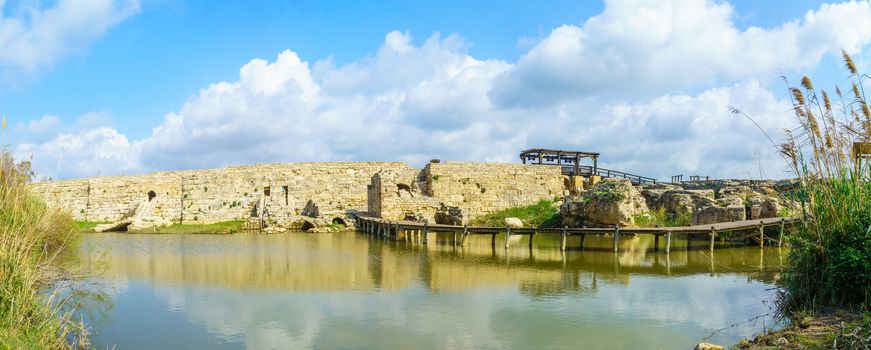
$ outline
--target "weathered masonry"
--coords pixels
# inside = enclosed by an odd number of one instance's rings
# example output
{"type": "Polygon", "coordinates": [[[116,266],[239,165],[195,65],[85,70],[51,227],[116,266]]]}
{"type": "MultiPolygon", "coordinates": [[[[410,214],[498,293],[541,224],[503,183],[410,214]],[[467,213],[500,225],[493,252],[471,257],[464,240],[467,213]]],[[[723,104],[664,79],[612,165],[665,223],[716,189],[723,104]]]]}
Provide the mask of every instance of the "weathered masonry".
{"type": "Polygon", "coordinates": [[[564,194],[563,178],[558,167],[544,167],[516,164],[459,162],[431,163],[421,170],[399,162],[322,162],[317,163],[266,164],[203,170],[158,172],[142,175],[102,177],[33,183],[32,190],[53,206],[68,210],[77,220],[114,221],[134,215],[143,226],[176,223],[207,223],[263,217],[276,224],[288,226],[302,214],[307,205],[313,203],[319,216],[345,217],[356,212],[368,212],[371,216],[404,219],[411,213],[432,221],[436,211],[443,206],[457,207],[471,217],[515,206],[530,204],[542,199],[553,199],[564,194]]]}

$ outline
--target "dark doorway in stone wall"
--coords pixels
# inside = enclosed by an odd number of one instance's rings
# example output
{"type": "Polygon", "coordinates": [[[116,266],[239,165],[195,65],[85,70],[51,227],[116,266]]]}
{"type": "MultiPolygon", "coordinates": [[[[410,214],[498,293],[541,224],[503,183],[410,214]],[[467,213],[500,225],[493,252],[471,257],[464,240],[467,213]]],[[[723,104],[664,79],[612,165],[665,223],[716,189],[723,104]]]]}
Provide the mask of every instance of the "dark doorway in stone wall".
{"type": "Polygon", "coordinates": [[[263,194],[265,196],[270,196],[270,187],[264,187],[263,194]]]}
{"type": "Polygon", "coordinates": [[[156,195],[155,191],[149,191],[147,194],[149,202],[153,200],[156,196],[156,195]]]}
{"type": "Polygon", "coordinates": [[[346,221],[342,218],[337,217],[332,220],[332,224],[336,225],[341,224],[339,225],[347,226],[347,225],[346,221]]]}
{"type": "Polygon", "coordinates": [[[308,221],[304,221],[300,228],[303,231],[307,231],[311,229],[315,228],[315,225],[308,221]]]}

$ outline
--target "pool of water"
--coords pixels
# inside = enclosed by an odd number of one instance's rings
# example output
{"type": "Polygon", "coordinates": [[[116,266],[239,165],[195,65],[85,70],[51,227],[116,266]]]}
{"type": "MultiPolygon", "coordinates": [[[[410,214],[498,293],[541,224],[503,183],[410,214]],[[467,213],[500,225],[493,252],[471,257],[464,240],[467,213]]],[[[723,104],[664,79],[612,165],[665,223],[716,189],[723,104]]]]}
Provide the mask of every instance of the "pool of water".
{"type": "Polygon", "coordinates": [[[701,340],[729,345],[760,330],[770,317],[758,317],[770,313],[774,282],[784,267],[785,251],[775,248],[728,248],[714,251],[674,248],[670,255],[650,250],[653,241],[638,237],[625,237],[619,253],[609,252],[610,238],[586,239],[587,250],[559,251],[557,237],[536,236],[536,247],[530,250],[522,240],[505,251],[503,243],[492,249],[489,237],[471,237],[465,249],[432,238],[427,246],[401,241],[385,241],[359,233],[315,234],[294,233],[270,235],[248,233],[232,235],[88,234],[81,248],[83,265],[101,273],[89,281],[98,302],[88,303],[82,313],[94,332],[93,341],[97,348],[141,349],[180,348],[192,349],[345,348],[437,349],[466,348],[535,349],[689,349],[701,340]]]}

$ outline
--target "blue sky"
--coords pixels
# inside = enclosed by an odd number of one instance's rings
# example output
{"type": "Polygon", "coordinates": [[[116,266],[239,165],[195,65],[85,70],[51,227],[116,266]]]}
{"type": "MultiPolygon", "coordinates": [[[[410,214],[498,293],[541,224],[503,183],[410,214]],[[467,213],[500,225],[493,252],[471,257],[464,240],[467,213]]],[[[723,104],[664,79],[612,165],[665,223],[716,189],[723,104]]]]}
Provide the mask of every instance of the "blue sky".
{"type": "MultiPolygon", "coordinates": [[[[761,124],[774,133],[790,118],[778,76],[782,72],[796,81],[806,72],[825,86],[846,81],[837,56],[841,47],[850,50],[862,65],[870,35],[863,24],[852,24],[849,31],[830,23],[860,23],[869,6],[864,2],[829,11],[818,1],[661,1],[640,6],[629,1],[377,1],[210,1],[63,0],[51,2],[0,1],[0,110],[10,118],[6,141],[22,156],[33,156],[37,170],[48,177],[63,178],[267,162],[334,160],[399,160],[418,165],[430,158],[513,161],[519,149],[539,146],[587,149],[602,152],[604,165],[666,178],[673,173],[698,173],[730,177],[759,176],[759,163],[777,162],[775,154],[748,128],[722,111],[734,103],[763,120],[761,124]],[[256,58],[275,66],[260,76],[299,83],[302,90],[266,92],[244,82],[239,72],[256,58]],[[734,138],[734,144],[710,143],[705,131],[734,138]],[[46,14],[75,8],[82,22],[46,14]],[[673,154],[697,147],[705,149],[680,158],[673,154]],[[306,67],[306,74],[290,73],[281,67],[306,67]],[[216,86],[223,82],[240,86],[231,92],[216,86]],[[812,26],[805,17],[810,10],[820,18],[812,26]],[[21,51],[20,44],[38,56],[17,57],[21,51]],[[672,24],[685,17],[698,19],[697,23],[672,24]],[[583,49],[564,51],[566,43],[580,44],[583,49]],[[16,21],[28,30],[3,28],[16,21]],[[768,33],[761,39],[746,34],[758,30],[768,33]],[[647,45],[648,35],[659,36],[657,45],[647,45]],[[280,53],[291,52],[280,66],[280,53]]],[[[772,164],[768,176],[781,178],[780,167],[772,164]]]]}

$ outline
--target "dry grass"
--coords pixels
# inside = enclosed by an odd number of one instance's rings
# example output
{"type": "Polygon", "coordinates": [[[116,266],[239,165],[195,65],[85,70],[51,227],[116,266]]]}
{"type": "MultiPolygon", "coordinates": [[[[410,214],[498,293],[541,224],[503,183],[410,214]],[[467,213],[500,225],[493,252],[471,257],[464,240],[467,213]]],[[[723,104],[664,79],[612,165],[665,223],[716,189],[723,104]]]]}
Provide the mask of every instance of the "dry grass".
{"type": "Polygon", "coordinates": [[[32,175],[28,162],[16,163],[5,150],[0,150],[0,348],[29,349],[60,349],[83,345],[87,340],[81,327],[71,320],[68,313],[64,312],[64,300],[59,300],[58,294],[53,292],[53,281],[50,275],[55,276],[56,267],[55,263],[59,254],[77,242],[78,232],[69,214],[50,209],[40,200],[28,192],[27,183],[32,175]]]}

